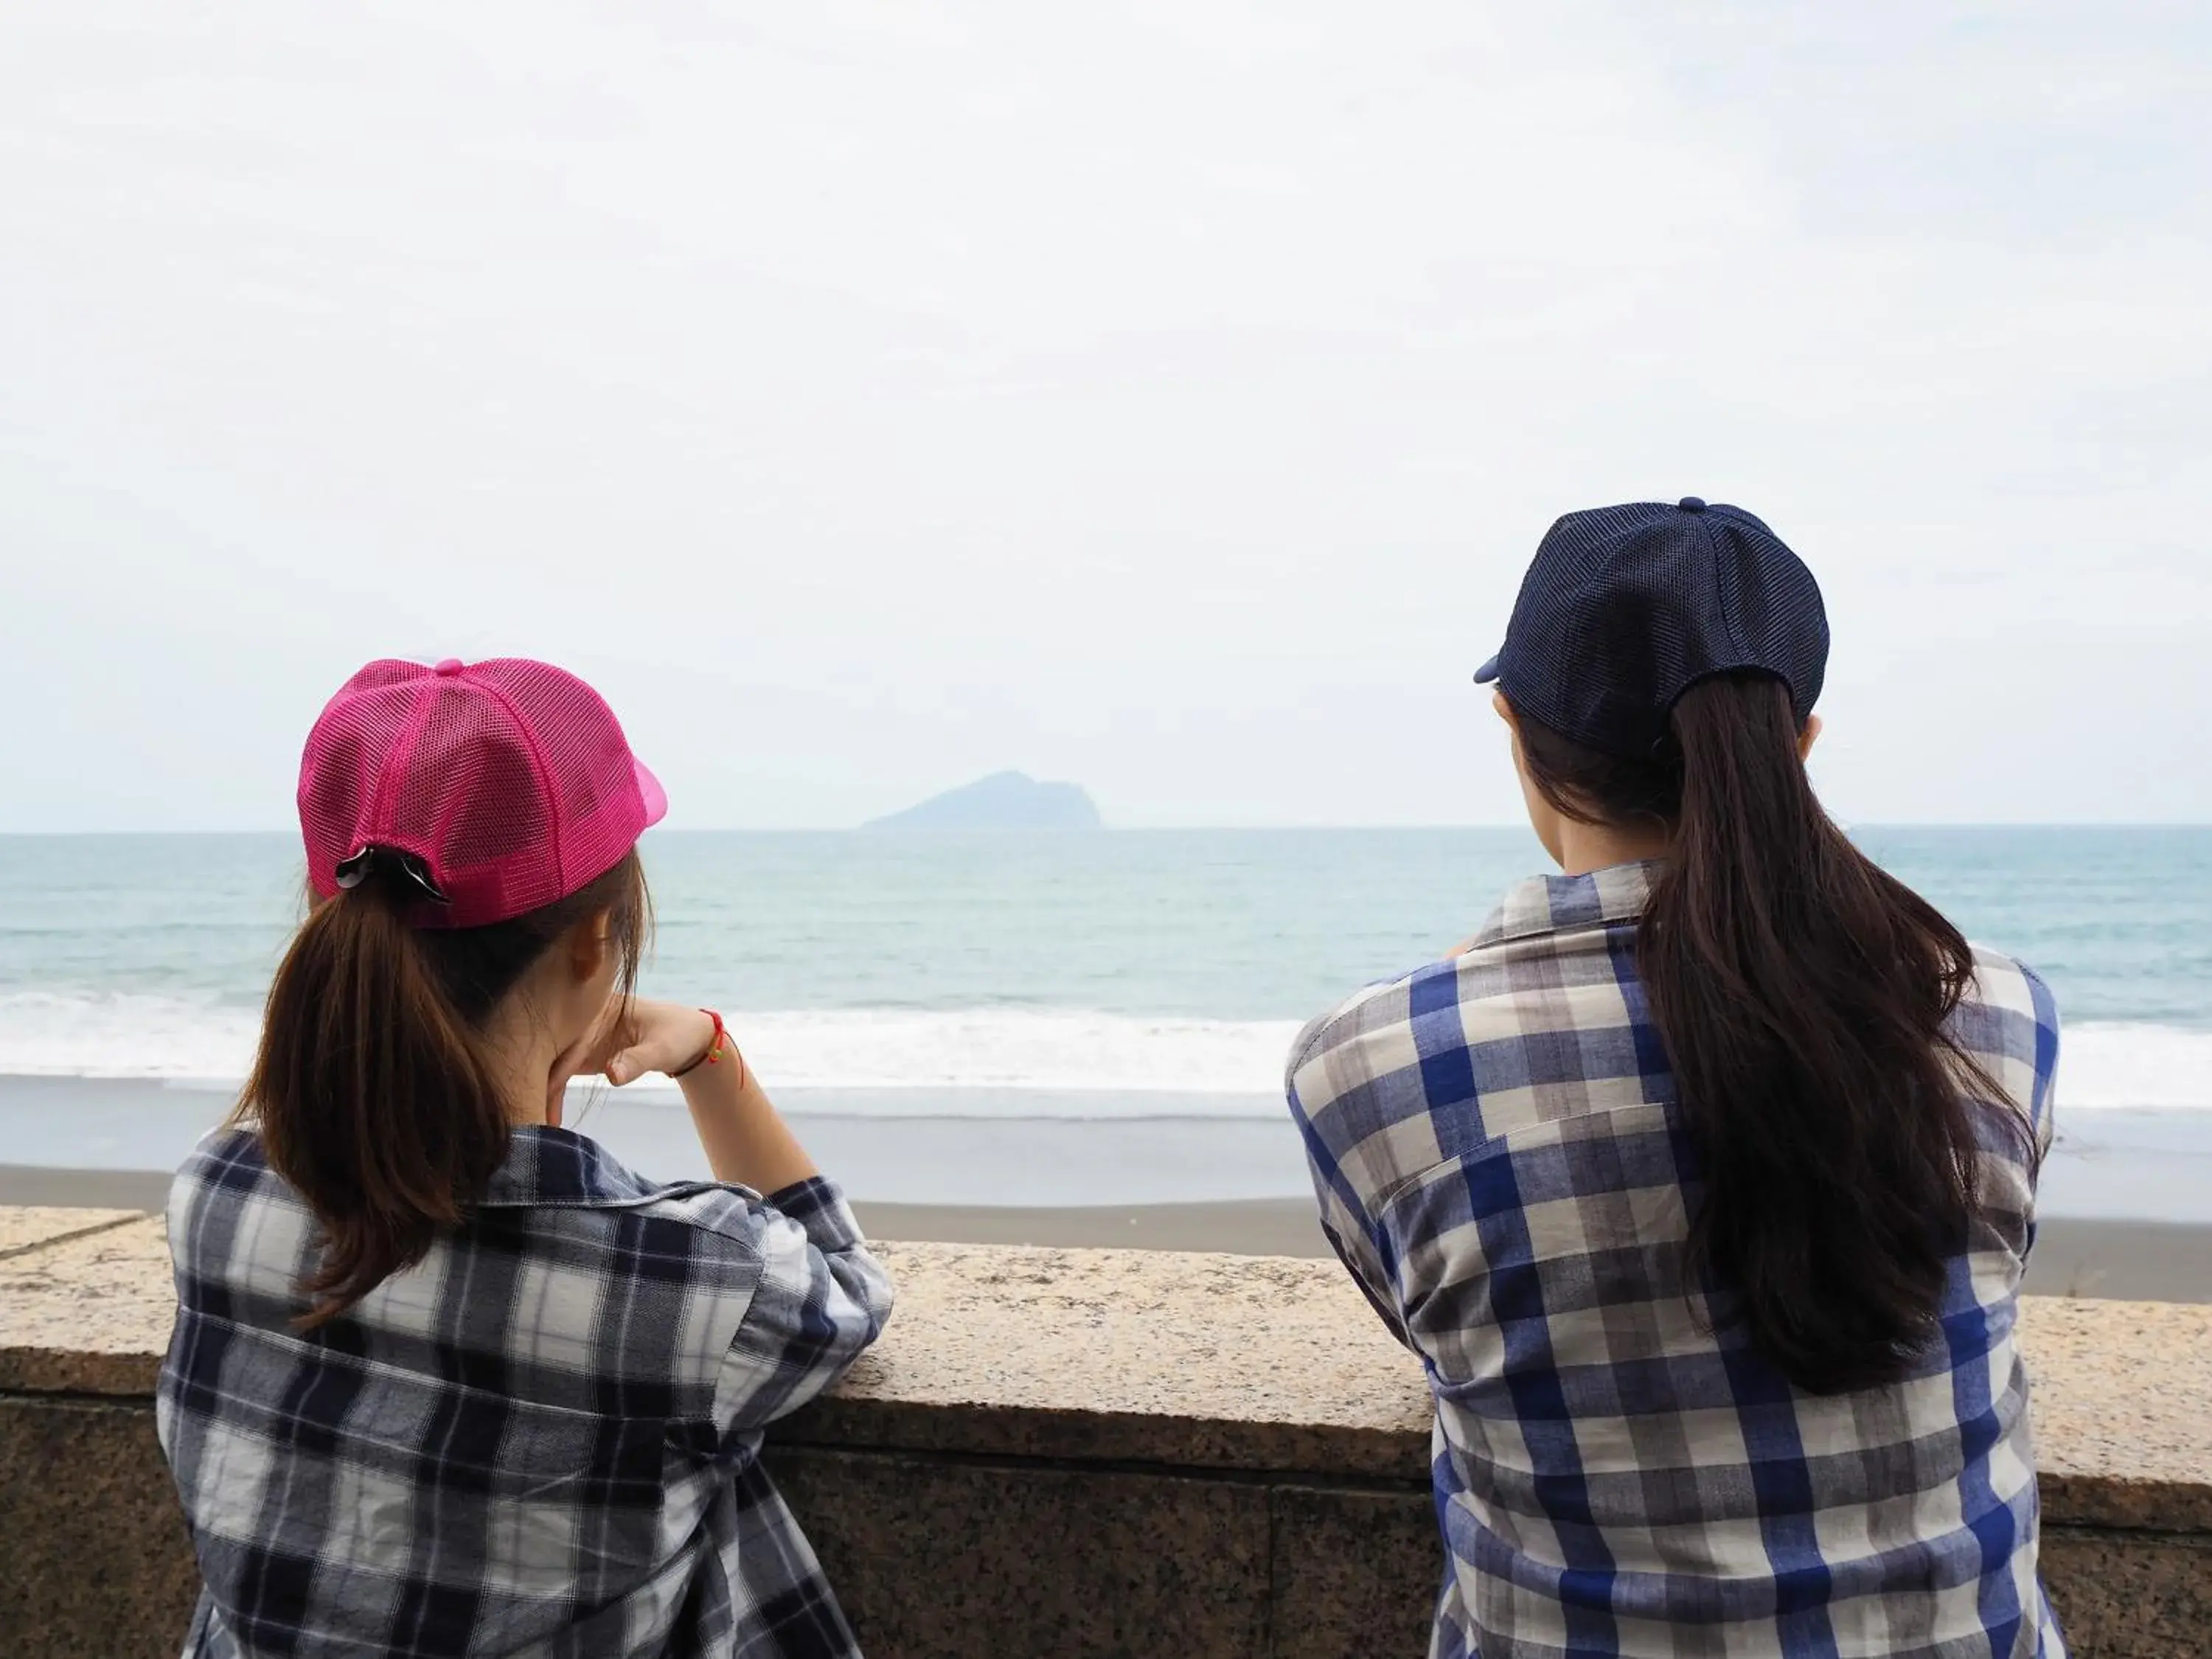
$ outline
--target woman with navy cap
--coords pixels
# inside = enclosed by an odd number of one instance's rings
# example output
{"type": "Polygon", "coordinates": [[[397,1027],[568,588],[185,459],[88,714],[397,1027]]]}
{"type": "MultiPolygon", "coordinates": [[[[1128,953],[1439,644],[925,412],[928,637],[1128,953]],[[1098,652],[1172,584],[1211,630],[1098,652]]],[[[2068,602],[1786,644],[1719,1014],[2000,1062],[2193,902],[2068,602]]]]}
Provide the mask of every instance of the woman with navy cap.
{"type": "Polygon", "coordinates": [[[1494,681],[1533,826],[1564,873],[1528,880],[1452,956],[1359,994],[1301,1034],[1287,1071],[1328,1235],[1381,1316],[1423,1362],[1436,1401],[1433,1483],[1448,1562],[1431,1651],[1437,1656],[1883,1656],[2051,1659],[2064,1650],[2037,1579],[2038,1504],[2027,1377],[2015,1342],[2016,1299],[2031,1238],[2036,1169],[2050,1133],[2057,1017],[2043,982],[2008,957],[1974,949],[1929,905],[1873,865],[1824,813],[1806,776],[1829,639],[1820,595],[1808,568],[1750,513],[1694,499],[1570,514],[1542,541],[1486,682],[1494,681]]]}
{"type": "Polygon", "coordinates": [[[544,663],[372,663],[334,696],[308,737],[298,794],[313,904],[274,979],[257,1061],[232,1123],[202,1143],[178,1176],[167,1211],[179,1312],[158,1389],[158,1422],[205,1582],[187,1654],[854,1655],[854,1638],[806,1542],[757,1462],[762,1429],[835,1379],[883,1328],[892,1292],[845,1202],[785,1127],[717,1014],[630,994],[650,916],[635,842],[666,801],[592,688],[544,663]],[[618,1085],[656,1071],[678,1079],[715,1180],[664,1187],[639,1179],[561,1121],[568,1079],[597,1072],[618,1085]]]}

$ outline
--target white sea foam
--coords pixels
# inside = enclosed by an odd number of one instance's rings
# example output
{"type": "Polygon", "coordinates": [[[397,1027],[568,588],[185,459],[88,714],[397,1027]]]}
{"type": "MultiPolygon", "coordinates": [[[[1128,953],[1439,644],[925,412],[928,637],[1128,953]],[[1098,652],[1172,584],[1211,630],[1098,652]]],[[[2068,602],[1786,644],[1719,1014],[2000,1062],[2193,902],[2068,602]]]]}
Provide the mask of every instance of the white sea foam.
{"type": "Polygon", "coordinates": [[[945,1011],[848,1010],[765,1012],[727,1016],[750,1062],[781,1085],[811,1088],[1012,1090],[1124,1094],[1272,1094],[1279,1088],[1284,1057],[1298,1028],[1297,1021],[1230,1021],[1053,1010],[983,1009],[945,1011]]]}
{"type": "Polygon", "coordinates": [[[2057,1089],[2060,1115],[2075,1109],[2182,1108],[2212,1109],[2212,1031],[2134,1022],[2083,1022],[2063,1029],[2057,1089]]]}
{"type": "MultiPolygon", "coordinates": [[[[781,1086],[832,1089],[1023,1090],[1061,1092],[1221,1094],[1274,1092],[1297,1022],[1212,1020],[1050,1010],[818,1010],[727,1013],[749,1060],[781,1086]]],[[[142,995],[15,994],[0,996],[0,1074],[230,1081],[241,1077],[251,1063],[258,1011],[228,1005],[142,995]]]]}
{"type": "MultiPolygon", "coordinates": [[[[1175,1111],[1241,1115],[1279,1089],[1282,1063],[1298,1023],[1288,1020],[1232,1021],[1056,1010],[989,1008],[962,1010],[826,1010],[729,1013],[750,1061],[778,1087],[875,1091],[1019,1091],[1077,1097],[1237,1096],[1214,1107],[1178,1100],[1175,1111]]],[[[146,1079],[226,1084],[242,1077],[252,1058],[258,1011],[228,1004],[145,995],[20,993],[0,996],[0,1074],[146,1079]]],[[[2087,1022],[2067,1029],[2059,1081],[2060,1110],[2115,1108],[2212,1108],[2212,1031],[2146,1024],[2087,1022]]],[[[1076,1099],[1057,1108],[1028,1103],[1018,1109],[1077,1116],[1104,1107],[1076,1099]]],[[[1125,1099],[1111,1108],[1116,1116],[1143,1107],[1125,1099]]]]}
{"type": "Polygon", "coordinates": [[[242,1077],[251,1063],[258,1027],[258,1010],[204,1000],[132,994],[18,993],[0,995],[0,1074],[234,1081],[242,1077]]]}

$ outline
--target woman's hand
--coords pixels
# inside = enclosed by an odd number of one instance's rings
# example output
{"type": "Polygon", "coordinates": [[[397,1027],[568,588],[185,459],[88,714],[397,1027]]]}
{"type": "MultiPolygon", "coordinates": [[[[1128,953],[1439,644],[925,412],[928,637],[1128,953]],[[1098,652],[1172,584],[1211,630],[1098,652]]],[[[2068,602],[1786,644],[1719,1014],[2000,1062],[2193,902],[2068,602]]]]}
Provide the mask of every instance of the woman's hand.
{"type": "Polygon", "coordinates": [[[713,1018],[696,1007],[615,995],[593,1026],[556,1061],[552,1083],[557,1091],[571,1076],[597,1073],[617,1087],[650,1073],[679,1071],[701,1057],[715,1036],[713,1018]]]}
{"type": "Polygon", "coordinates": [[[611,998],[599,1021],[556,1060],[550,1079],[547,1121],[558,1126],[561,1099],[568,1076],[597,1073],[618,1087],[652,1072],[687,1072],[680,1085],[710,1169],[716,1179],[773,1194],[818,1175],[818,1170],[778,1115],[751,1070],[742,1063],[692,1068],[715,1039],[715,1019],[702,1010],[671,1003],[617,998],[611,998]]]}

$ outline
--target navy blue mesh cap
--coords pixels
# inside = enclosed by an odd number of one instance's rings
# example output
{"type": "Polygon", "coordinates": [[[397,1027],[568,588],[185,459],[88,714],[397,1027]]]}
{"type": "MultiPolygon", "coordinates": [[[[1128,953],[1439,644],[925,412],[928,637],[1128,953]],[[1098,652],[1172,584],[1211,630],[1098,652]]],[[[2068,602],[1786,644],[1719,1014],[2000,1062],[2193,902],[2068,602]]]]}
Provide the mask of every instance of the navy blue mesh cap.
{"type": "Polygon", "coordinates": [[[1517,713],[1594,750],[1628,758],[1649,753],[1663,739],[1674,702],[1693,684],[1717,674],[1747,670],[1770,673],[1787,684],[1798,722],[1809,716],[1822,685],[1830,638],[1820,593],[1810,570],[1760,520],[1739,508],[1687,496],[1677,504],[1638,503],[1573,513],[1559,519],[1544,538],[1521,588],[1501,652],[1476,673],[1477,682],[1497,682],[1517,713]]]}

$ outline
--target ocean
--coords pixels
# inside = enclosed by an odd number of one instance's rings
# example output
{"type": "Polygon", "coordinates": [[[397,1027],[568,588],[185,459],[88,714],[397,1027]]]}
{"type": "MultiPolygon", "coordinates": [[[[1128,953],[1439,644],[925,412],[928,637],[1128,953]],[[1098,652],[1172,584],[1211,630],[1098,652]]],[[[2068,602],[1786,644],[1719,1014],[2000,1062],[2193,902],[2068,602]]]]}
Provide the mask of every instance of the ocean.
{"type": "MultiPolygon", "coordinates": [[[[1280,1195],[1304,1191],[1303,1164],[1278,1093],[1283,1054],[1299,1024],[1360,985],[1431,960],[1477,927],[1508,884],[1547,866],[1525,830],[1475,830],[1126,831],[1073,835],[654,832],[643,847],[659,922],[645,991],[717,1007],[822,1158],[864,1198],[959,1203],[1115,1203],[1280,1195]]],[[[290,836],[0,836],[0,1127],[17,1164],[166,1168],[222,1110],[251,1055],[261,995],[301,903],[301,857],[290,836]]],[[[1860,842],[1980,941],[2025,958],[2051,981],[2066,1023],[2059,1092],[2063,1137],[2045,1199],[2080,1212],[2212,1221],[2212,828],[1868,828],[1860,842]]],[[[673,1090],[580,1090],[572,1120],[655,1176],[700,1169],[673,1090]]]]}

